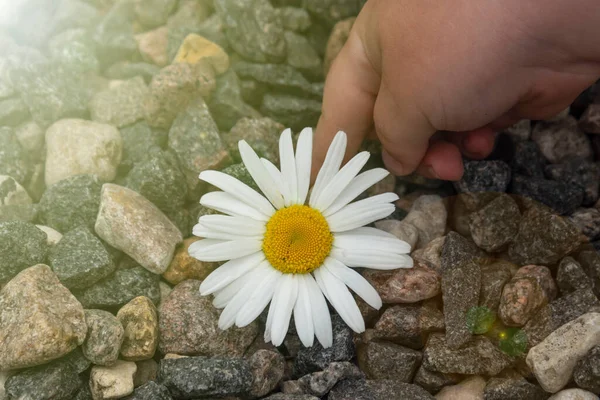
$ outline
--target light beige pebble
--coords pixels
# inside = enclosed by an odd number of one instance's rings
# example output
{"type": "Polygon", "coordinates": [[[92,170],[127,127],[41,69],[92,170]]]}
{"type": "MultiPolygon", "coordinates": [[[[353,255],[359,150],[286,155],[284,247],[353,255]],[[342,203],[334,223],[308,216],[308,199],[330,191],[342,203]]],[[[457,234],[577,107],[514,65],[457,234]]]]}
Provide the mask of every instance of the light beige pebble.
{"type": "Polygon", "coordinates": [[[417,229],[412,225],[403,221],[395,220],[382,220],[375,223],[376,228],[392,234],[398,238],[404,241],[410,245],[412,250],[415,248],[418,238],[419,233],[417,229]]]}
{"type": "Polygon", "coordinates": [[[133,377],[137,369],[135,362],[118,360],[115,365],[109,367],[103,366],[94,366],[91,371],[90,376],[90,387],[92,394],[93,400],[101,400],[118,399],[126,396],[132,393],[134,389],[133,377]]]}
{"type": "Polygon", "coordinates": [[[62,238],[63,235],[59,232],[54,229],[47,226],[41,225],[36,225],[36,227],[46,233],[47,237],[47,243],[49,246],[53,246],[57,244],[62,238]]]}
{"type": "Polygon", "coordinates": [[[526,359],[527,364],[544,390],[551,393],[556,393],[570,381],[576,363],[593,347],[600,344],[600,313],[594,312],[585,314],[555,330],[541,342],[530,350],[526,359]]]}
{"type": "Polygon", "coordinates": [[[418,239],[416,248],[421,248],[425,246],[433,240],[444,235],[446,229],[447,215],[447,210],[443,200],[439,195],[422,195],[413,204],[408,214],[403,220],[404,223],[408,223],[414,226],[418,231],[418,239]]]}
{"type": "Polygon", "coordinates": [[[438,393],[434,396],[438,400],[484,400],[484,391],[486,384],[486,380],[479,376],[474,376],[469,378],[468,378],[455,385],[445,387],[438,393]]]}
{"type": "Polygon", "coordinates": [[[575,388],[563,390],[550,397],[548,400],[598,400],[598,396],[591,392],[582,389],[575,388]]]}

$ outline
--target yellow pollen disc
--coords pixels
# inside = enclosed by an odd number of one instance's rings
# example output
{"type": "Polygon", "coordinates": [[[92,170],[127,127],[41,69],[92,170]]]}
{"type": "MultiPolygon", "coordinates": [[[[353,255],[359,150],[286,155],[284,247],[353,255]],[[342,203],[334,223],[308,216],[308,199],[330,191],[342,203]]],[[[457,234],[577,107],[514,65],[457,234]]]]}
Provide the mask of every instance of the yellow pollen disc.
{"type": "Polygon", "coordinates": [[[333,238],[326,220],[320,212],[308,206],[302,205],[294,205],[276,211],[267,223],[262,248],[267,259],[273,267],[284,273],[308,273],[318,268],[329,254],[332,246],[333,238]]]}

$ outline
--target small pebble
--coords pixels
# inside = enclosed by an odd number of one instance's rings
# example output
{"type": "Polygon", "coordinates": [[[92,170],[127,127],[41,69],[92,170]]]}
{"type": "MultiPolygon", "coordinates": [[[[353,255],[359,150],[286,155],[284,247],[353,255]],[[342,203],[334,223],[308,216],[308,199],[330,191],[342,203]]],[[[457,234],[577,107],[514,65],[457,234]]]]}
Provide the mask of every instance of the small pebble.
{"type": "Polygon", "coordinates": [[[509,195],[502,195],[493,200],[484,207],[470,215],[469,226],[473,241],[483,250],[490,252],[502,251],[513,240],[517,233],[521,216],[516,202],[509,195]]]}
{"type": "Polygon", "coordinates": [[[560,120],[551,122],[540,122],[535,125],[532,134],[532,139],[538,146],[541,152],[548,161],[552,163],[559,163],[572,158],[579,158],[586,159],[592,157],[592,151],[590,142],[586,135],[578,128],[576,119],[570,116],[560,120]]]}
{"type": "Polygon", "coordinates": [[[422,358],[421,352],[389,342],[378,342],[372,341],[358,348],[357,356],[359,365],[369,378],[374,379],[391,379],[400,382],[411,383],[417,369],[421,362],[422,358]]]}
{"type": "Polygon", "coordinates": [[[473,376],[466,379],[455,385],[442,388],[440,392],[434,397],[438,400],[484,400],[484,389],[486,385],[485,379],[480,376],[473,376]]]}
{"type": "Polygon", "coordinates": [[[0,175],[0,206],[15,205],[26,205],[32,203],[32,199],[27,192],[16,180],[9,176],[4,175],[0,175]]]}
{"type": "Polygon", "coordinates": [[[121,355],[125,360],[134,361],[149,359],[153,357],[158,344],[158,316],[156,308],[150,299],[144,296],[140,296],[133,299],[119,310],[117,314],[117,318],[124,328],[124,339],[121,348],[121,355]]]}
{"type": "Polygon", "coordinates": [[[548,400],[597,400],[598,396],[595,394],[581,389],[574,388],[570,389],[563,390],[548,398],[548,400]]]}
{"type": "Polygon", "coordinates": [[[88,329],[86,339],[82,346],[83,353],[87,359],[96,365],[110,366],[115,364],[119,355],[120,348],[124,337],[124,328],[116,317],[107,311],[89,309],[85,311],[85,318],[88,329]]]}
{"type": "Polygon", "coordinates": [[[200,261],[190,256],[188,252],[189,245],[201,239],[193,237],[184,240],[182,244],[176,250],[173,258],[168,268],[161,276],[172,285],[176,285],[187,279],[203,280],[220,264],[212,262],[206,262],[200,261]]]}
{"type": "Polygon", "coordinates": [[[419,197],[412,205],[411,209],[402,222],[413,225],[418,231],[418,236],[417,247],[421,248],[425,246],[433,240],[444,235],[446,228],[447,215],[448,215],[444,202],[439,195],[425,195],[419,197]]]}
{"type": "Polygon", "coordinates": [[[144,118],[143,100],[148,96],[149,90],[144,81],[140,76],[132,79],[125,81],[116,86],[100,92],[95,95],[91,100],[89,105],[90,109],[91,119],[98,122],[111,125],[119,128],[136,122],[144,118]]]}
{"type": "Polygon", "coordinates": [[[274,390],[283,378],[285,359],[279,352],[265,349],[260,349],[253,354],[249,359],[250,366],[253,378],[252,386],[249,392],[250,395],[258,398],[266,395],[274,390]]]}
{"type": "MultiPolygon", "coordinates": [[[[51,400],[71,400],[81,387],[81,382],[75,370],[66,362],[57,361],[47,364],[18,372],[9,378],[4,384],[4,388],[9,399],[28,399],[51,400]]],[[[3,397],[0,391],[0,398],[4,398],[3,397]]]]}
{"type": "Polygon", "coordinates": [[[564,257],[561,261],[558,267],[556,275],[556,283],[562,294],[570,293],[580,289],[592,289],[592,283],[579,263],[571,257],[564,257]]]}
{"type": "Polygon", "coordinates": [[[490,161],[468,161],[464,162],[464,173],[462,178],[454,184],[458,192],[505,192],[510,181],[511,175],[511,169],[509,165],[502,161],[498,160],[490,161]]]}
{"type": "Polygon", "coordinates": [[[440,292],[440,277],[438,273],[431,269],[421,264],[416,264],[413,268],[407,269],[399,269],[388,271],[367,270],[363,271],[363,275],[378,292],[384,303],[392,304],[397,303],[413,303],[437,296],[440,292]]]}
{"type": "Polygon", "coordinates": [[[124,397],[134,392],[133,377],[136,371],[136,365],[134,362],[118,360],[113,366],[95,366],[91,369],[90,376],[90,380],[89,384],[94,400],[116,399],[124,397]]]}

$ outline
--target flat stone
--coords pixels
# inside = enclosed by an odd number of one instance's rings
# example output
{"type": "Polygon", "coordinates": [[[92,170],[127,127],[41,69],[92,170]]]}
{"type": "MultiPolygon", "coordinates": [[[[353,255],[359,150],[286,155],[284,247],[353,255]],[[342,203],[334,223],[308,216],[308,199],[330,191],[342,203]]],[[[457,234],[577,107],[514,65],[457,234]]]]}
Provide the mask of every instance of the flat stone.
{"type": "Polygon", "coordinates": [[[86,174],[96,174],[100,180],[111,181],[116,177],[116,169],[121,159],[122,141],[118,129],[110,125],[78,119],[64,119],[54,123],[46,132],[46,144],[47,148],[46,159],[45,182],[48,187],[61,180],[75,175],[86,174]]]}
{"type": "Polygon", "coordinates": [[[285,358],[278,352],[265,349],[261,349],[252,354],[249,361],[253,377],[252,386],[249,392],[250,396],[258,398],[266,395],[274,390],[282,379],[284,374],[285,358]]]}
{"type": "MultiPolygon", "coordinates": [[[[525,176],[543,178],[544,176],[544,168],[546,164],[546,160],[541,153],[536,143],[529,141],[522,141],[515,144],[514,156],[511,162],[512,173],[525,176]]],[[[527,120],[528,123],[531,122],[527,120]]]]}
{"type": "Polygon", "coordinates": [[[579,208],[568,218],[578,229],[582,234],[589,238],[590,241],[598,239],[600,235],[600,211],[596,208],[579,208]]]}
{"type": "Polygon", "coordinates": [[[445,313],[446,333],[446,339],[448,347],[457,349],[464,345],[472,336],[467,326],[466,314],[469,309],[478,305],[481,283],[481,256],[474,244],[455,232],[450,231],[446,236],[441,255],[441,287],[445,313]],[[467,275],[470,279],[464,279],[467,275]]]}
{"type": "Polygon", "coordinates": [[[331,347],[324,350],[320,343],[315,342],[312,347],[302,347],[299,351],[293,365],[293,376],[300,377],[306,374],[323,370],[332,362],[349,361],[355,356],[355,348],[353,340],[353,334],[350,329],[337,314],[331,315],[333,334],[333,343],[331,347]]]}
{"type": "Polygon", "coordinates": [[[161,305],[159,312],[160,317],[159,322],[160,337],[159,348],[163,354],[172,353],[183,355],[225,356],[234,357],[243,355],[246,349],[258,334],[258,327],[256,321],[243,328],[233,327],[223,331],[218,326],[218,320],[220,313],[212,304],[212,299],[207,296],[201,296],[199,292],[200,281],[194,280],[186,280],[175,287],[170,294],[161,305]]]}
{"type": "Polygon", "coordinates": [[[476,245],[487,252],[494,252],[504,250],[517,234],[521,216],[517,204],[510,196],[502,195],[493,200],[477,212],[470,214],[469,226],[472,238],[476,245]]]}
{"type": "Polygon", "coordinates": [[[485,379],[479,376],[473,376],[466,379],[455,385],[445,387],[434,397],[438,400],[483,400],[484,396],[484,389],[486,385],[485,379]]]}
{"type": "Polygon", "coordinates": [[[11,177],[21,184],[24,185],[31,171],[31,167],[30,162],[24,149],[21,147],[13,129],[6,127],[0,127],[0,174],[11,177]]]}
{"type": "Polygon", "coordinates": [[[229,132],[223,135],[222,140],[233,161],[237,163],[242,162],[238,148],[238,141],[244,140],[252,147],[259,157],[265,158],[277,165],[279,164],[279,137],[285,128],[285,126],[266,117],[264,118],[242,118],[233,126],[229,132]]]}
{"type": "Polygon", "coordinates": [[[232,48],[244,58],[262,63],[273,62],[281,62],[285,59],[286,51],[286,46],[283,36],[283,27],[274,8],[268,0],[254,0],[242,2],[231,0],[215,0],[214,5],[216,11],[223,23],[223,29],[232,48]]]}
{"type": "Polygon", "coordinates": [[[442,236],[445,232],[447,219],[447,211],[442,198],[438,195],[424,195],[415,200],[411,207],[410,211],[402,221],[402,222],[410,224],[416,227],[418,231],[418,236],[417,247],[421,248],[425,246],[430,242],[435,239],[442,236]]]}
{"type": "Polygon", "coordinates": [[[7,222],[0,222],[0,254],[3,254],[0,258],[0,283],[4,283],[8,281],[25,268],[44,262],[48,251],[47,238],[46,234],[34,225],[28,222],[16,221],[11,221],[7,222]]]}
{"type": "Polygon", "coordinates": [[[154,273],[160,274],[164,272],[171,261],[176,247],[183,239],[180,231],[155,205],[139,194],[127,188],[112,184],[104,184],[102,188],[100,207],[95,225],[95,231],[104,241],[127,254],[145,268],[154,273]]]}
{"type": "Polygon", "coordinates": [[[47,265],[38,264],[21,272],[0,290],[0,342],[6,345],[5,350],[0,353],[0,370],[32,367],[62,357],[84,342],[87,329],[82,306],[59,281],[47,265]]]}
{"type": "Polygon", "coordinates": [[[88,287],[101,280],[107,277],[115,271],[116,267],[110,254],[99,239],[89,231],[87,227],[81,226],[66,233],[57,245],[52,248],[48,256],[49,264],[63,285],[70,289],[82,289],[88,287]]]}
{"type": "Polygon", "coordinates": [[[4,385],[5,391],[8,396],[7,399],[25,399],[54,400],[71,400],[80,388],[81,382],[75,370],[66,362],[57,361],[52,363],[25,370],[17,373],[9,378],[4,385]]]}
{"type": "Polygon", "coordinates": [[[580,242],[580,235],[576,227],[566,219],[560,216],[538,208],[532,208],[524,212],[519,227],[519,231],[514,240],[509,247],[508,254],[515,263],[522,265],[532,264],[543,265],[551,265],[556,263],[561,259],[579,246],[580,242]]]}
{"type": "Polygon", "coordinates": [[[334,26],[327,42],[324,58],[324,75],[326,76],[333,62],[345,44],[349,36],[352,27],[356,18],[354,16],[337,22],[334,26]]]}
{"type": "Polygon", "coordinates": [[[582,204],[584,197],[584,190],[580,185],[567,182],[550,180],[541,178],[527,177],[520,175],[515,175],[511,183],[510,192],[524,197],[548,206],[560,214],[570,214],[582,204]]]}
{"type": "MultiPolygon", "coordinates": [[[[242,93],[241,81],[233,70],[229,70],[217,78],[217,87],[210,100],[209,105],[211,114],[219,128],[223,131],[228,131],[242,118],[261,118],[261,114],[244,100],[242,93]]],[[[238,151],[236,142],[235,151],[238,151]]]]}
{"type": "Polygon", "coordinates": [[[575,388],[563,390],[548,398],[548,400],[594,400],[598,399],[596,394],[580,389],[575,388]]]}
{"type": "Polygon", "coordinates": [[[562,326],[553,332],[540,343],[530,349],[526,360],[541,386],[548,392],[555,393],[564,387],[571,379],[576,363],[585,356],[590,349],[600,343],[600,312],[585,314],[574,320],[562,326]]]}
{"type": "Polygon", "coordinates": [[[136,371],[136,365],[134,362],[118,360],[113,366],[94,366],[91,371],[89,384],[94,400],[115,399],[124,397],[134,392],[133,376],[136,371]]]}
{"type": "Polygon", "coordinates": [[[541,152],[548,161],[552,163],[559,163],[571,158],[578,158],[587,159],[592,157],[592,150],[590,141],[584,133],[578,128],[577,123],[574,117],[570,116],[558,121],[537,123],[533,129],[532,135],[532,139],[538,146],[541,152]]]}
{"type": "Polygon", "coordinates": [[[590,391],[596,393],[600,392],[600,344],[592,348],[585,356],[578,361],[573,371],[573,377],[577,385],[582,388],[590,391]]]}
{"type": "Polygon", "coordinates": [[[219,131],[204,100],[200,97],[192,102],[175,120],[169,132],[169,138],[168,145],[176,154],[186,178],[187,185],[190,190],[194,190],[200,183],[198,176],[203,170],[215,169],[222,165],[228,156],[224,148],[219,135],[219,131]]]}
{"type": "Polygon", "coordinates": [[[412,382],[415,373],[421,362],[422,354],[418,351],[392,343],[386,342],[377,342],[373,341],[359,347],[357,352],[359,367],[372,379],[390,379],[396,381],[408,383],[412,382]]]}
{"type": "Polygon", "coordinates": [[[360,379],[356,380],[343,380],[334,387],[328,396],[328,400],[403,400],[407,399],[416,400],[432,400],[435,398],[422,388],[416,385],[388,380],[367,380],[360,379]]]}
{"type": "Polygon", "coordinates": [[[90,229],[93,229],[100,204],[100,196],[102,185],[101,181],[95,176],[87,174],[88,175],[77,175],[64,179],[49,187],[42,196],[39,203],[40,217],[40,221],[44,224],[59,231],[65,233],[80,226],[85,226],[90,229]]]}
{"type": "Polygon", "coordinates": [[[121,348],[121,355],[125,360],[134,361],[149,359],[153,357],[158,344],[158,316],[156,308],[150,299],[144,296],[140,296],[133,299],[119,310],[117,314],[117,318],[124,328],[124,339],[121,348]]]}
{"type": "Polygon", "coordinates": [[[600,166],[594,162],[583,159],[576,158],[560,164],[555,164],[547,165],[544,170],[547,177],[553,180],[579,186],[583,188],[584,194],[582,202],[585,205],[592,205],[597,201],[600,184],[600,166]]]}
{"type": "Polygon", "coordinates": [[[111,125],[119,128],[133,123],[144,118],[143,100],[149,95],[149,90],[141,76],[121,82],[117,85],[106,90],[98,93],[91,99],[89,106],[92,120],[102,123],[111,125]]]}
{"type": "Polygon", "coordinates": [[[511,359],[498,348],[485,336],[480,335],[474,336],[472,340],[466,343],[462,348],[455,350],[448,346],[443,334],[439,333],[433,333],[430,336],[423,353],[423,367],[431,371],[472,375],[495,375],[511,364],[511,359]]]}
{"type": "Polygon", "coordinates": [[[89,309],[85,311],[85,318],[88,329],[86,339],[82,346],[83,353],[87,359],[96,365],[110,366],[115,364],[119,355],[121,344],[123,343],[124,333],[123,327],[117,318],[108,311],[89,309]]]}
{"type": "Polygon", "coordinates": [[[169,29],[165,26],[161,26],[161,27],[141,33],[135,35],[135,39],[137,43],[139,52],[143,60],[161,67],[163,67],[169,64],[168,49],[168,41],[169,29]]]}
{"type": "Polygon", "coordinates": [[[414,384],[418,385],[428,391],[429,393],[434,394],[440,391],[443,387],[454,384],[459,382],[459,379],[454,376],[455,375],[445,374],[438,372],[430,371],[420,366],[417,371],[414,378],[414,384]]]}
{"type": "Polygon", "coordinates": [[[539,386],[529,382],[525,378],[515,379],[506,379],[493,377],[488,381],[484,391],[484,396],[485,400],[525,399],[532,400],[546,400],[550,395],[539,386]]]}
{"type": "Polygon", "coordinates": [[[285,393],[286,385],[293,382],[303,394],[312,395],[319,397],[326,395],[338,382],[344,379],[359,379],[365,377],[362,371],[354,364],[350,362],[332,362],[325,370],[309,374],[304,376],[297,381],[287,381],[282,383],[282,389],[285,393]]]}
{"type": "Polygon", "coordinates": [[[481,285],[479,301],[479,305],[486,307],[490,310],[496,312],[500,303],[504,286],[512,279],[511,266],[508,262],[499,261],[499,262],[481,266],[481,285]]]}
{"type": "Polygon", "coordinates": [[[564,257],[561,261],[558,267],[556,275],[556,282],[561,293],[565,294],[573,292],[580,289],[591,289],[593,285],[586,273],[579,263],[571,257],[564,257]]]}
{"type": "Polygon", "coordinates": [[[170,393],[177,398],[193,398],[213,396],[217,397],[236,396],[244,394],[252,388],[253,378],[249,362],[242,358],[217,358],[195,357],[181,357],[183,358],[162,359],[159,364],[158,381],[169,389],[170,393]]]}
{"type": "Polygon", "coordinates": [[[263,99],[260,109],[261,113],[286,126],[295,131],[299,131],[307,126],[315,126],[318,120],[321,110],[321,102],[319,101],[296,96],[273,94],[266,94],[263,99]]]}
{"type": "Polygon", "coordinates": [[[412,268],[387,271],[367,270],[363,271],[363,275],[377,291],[381,297],[383,302],[388,304],[403,303],[414,303],[437,296],[441,290],[439,274],[433,270],[421,264],[417,264],[412,268]]]}

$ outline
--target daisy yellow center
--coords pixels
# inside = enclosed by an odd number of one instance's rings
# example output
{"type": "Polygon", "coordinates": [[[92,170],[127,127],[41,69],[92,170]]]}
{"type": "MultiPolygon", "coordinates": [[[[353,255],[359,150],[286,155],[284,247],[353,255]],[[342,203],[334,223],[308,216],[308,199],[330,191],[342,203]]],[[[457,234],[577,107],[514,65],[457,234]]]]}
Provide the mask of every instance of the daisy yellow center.
{"type": "Polygon", "coordinates": [[[267,221],[262,248],[267,259],[273,267],[284,273],[293,273],[298,274],[311,272],[320,266],[329,254],[332,246],[333,236],[329,229],[327,221],[319,211],[308,206],[302,205],[294,205],[279,210],[267,221]]]}

